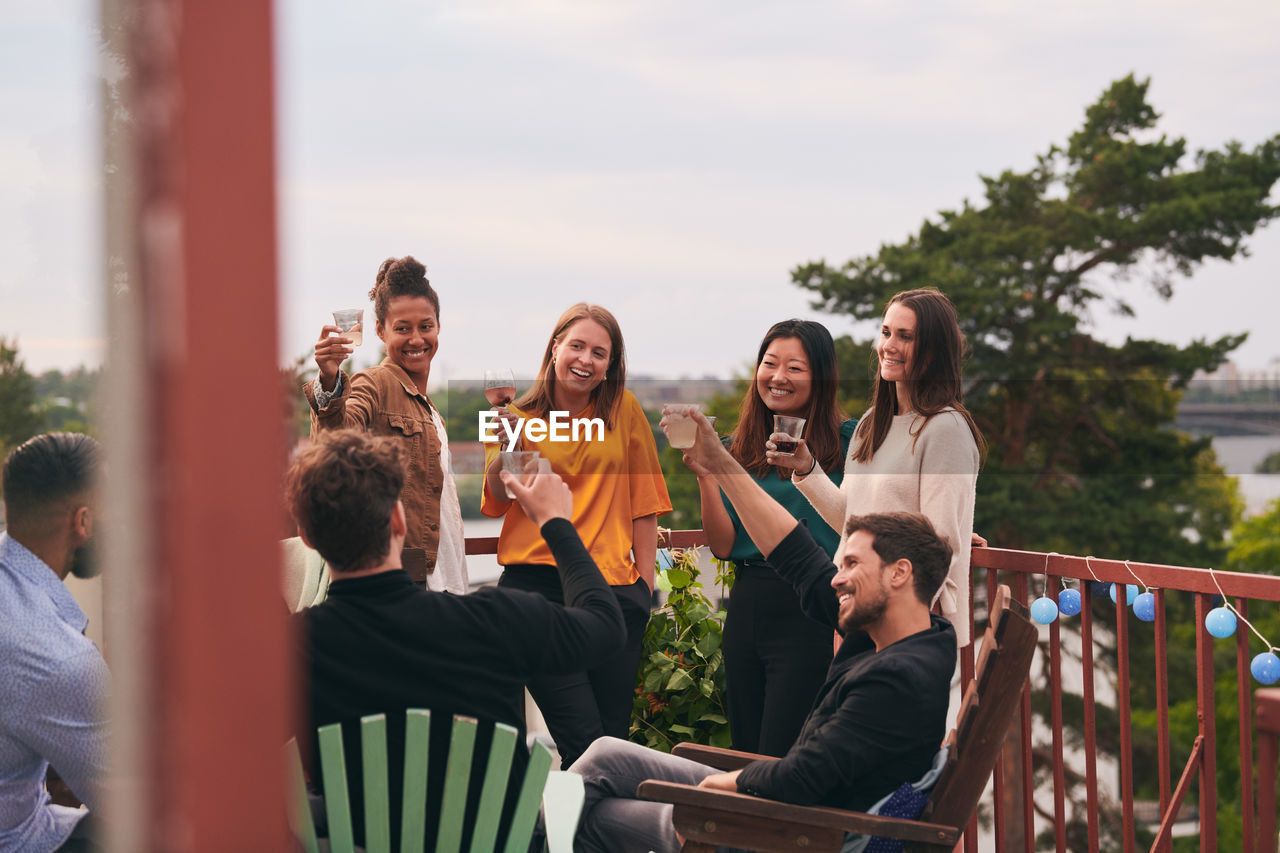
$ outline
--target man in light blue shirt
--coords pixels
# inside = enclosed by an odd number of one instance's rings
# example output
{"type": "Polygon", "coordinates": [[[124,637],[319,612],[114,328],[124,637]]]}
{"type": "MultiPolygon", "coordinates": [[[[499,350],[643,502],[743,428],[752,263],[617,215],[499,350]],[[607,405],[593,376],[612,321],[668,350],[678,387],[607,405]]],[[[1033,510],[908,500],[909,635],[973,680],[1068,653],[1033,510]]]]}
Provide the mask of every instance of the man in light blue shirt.
{"type": "Polygon", "coordinates": [[[44,783],[51,764],[77,797],[92,809],[105,774],[109,673],[99,649],[83,634],[88,620],[63,583],[68,572],[82,578],[96,574],[91,543],[97,518],[91,489],[103,463],[99,443],[84,435],[56,433],[35,437],[14,450],[4,462],[3,487],[7,530],[0,538],[0,851],[95,851],[88,811],[53,805],[44,783]]]}

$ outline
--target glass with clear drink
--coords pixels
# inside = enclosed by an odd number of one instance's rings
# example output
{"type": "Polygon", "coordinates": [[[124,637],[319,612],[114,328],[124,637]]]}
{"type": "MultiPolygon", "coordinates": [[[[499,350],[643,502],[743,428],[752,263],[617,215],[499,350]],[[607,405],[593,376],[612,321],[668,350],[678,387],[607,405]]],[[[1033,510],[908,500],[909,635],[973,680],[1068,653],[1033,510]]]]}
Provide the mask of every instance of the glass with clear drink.
{"type": "Polygon", "coordinates": [[[353,346],[358,346],[362,344],[362,327],[363,309],[345,309],[333,312],[334,322],[345,336],[350,338],[353,346]]]}

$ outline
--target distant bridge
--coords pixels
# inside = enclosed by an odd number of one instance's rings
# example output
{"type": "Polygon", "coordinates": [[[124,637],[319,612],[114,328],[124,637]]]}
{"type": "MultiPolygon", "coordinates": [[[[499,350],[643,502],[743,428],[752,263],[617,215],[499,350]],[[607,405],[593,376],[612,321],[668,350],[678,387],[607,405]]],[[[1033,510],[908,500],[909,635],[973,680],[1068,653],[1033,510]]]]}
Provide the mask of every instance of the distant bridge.
{"type": "Polygon", "coordinates": [[[1220,435],[1280,435],[1280,403],[1183,403],[1179,407],[1175,425],[1180,429],[1192,432],[1210,433],[1220,435]]]}

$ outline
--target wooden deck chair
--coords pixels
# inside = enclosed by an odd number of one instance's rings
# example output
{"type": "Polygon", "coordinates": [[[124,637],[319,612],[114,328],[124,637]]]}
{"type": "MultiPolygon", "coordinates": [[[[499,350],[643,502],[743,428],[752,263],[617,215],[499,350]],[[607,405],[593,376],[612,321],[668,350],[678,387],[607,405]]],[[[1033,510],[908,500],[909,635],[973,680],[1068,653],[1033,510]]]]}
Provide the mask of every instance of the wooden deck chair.
{"type": "MultiPolygon", "coordinates": [[[[956,726],[947,739],[948,759],[919,820],[906,820],[832,808],[799,806],[743,795],[654,780],[643,781],[637,790],[639,798],[674,804],[673,825],[685,839],[683,853],[713,853],[718,844],[767,853],[801,850],[839,852],[848,832],[903,840],[907,851],[951,851],[977,807],[1019,705],[1019,696],[1027,679],[1038,635],[1021,605],[1011,600],[1008,587],[1001,585],[991,606],[989,626],[984,636],[974,679],[967,685],[956,726]]],[[[732,770],[764,757],[704,746],[678,745],[674,753],[723,770],[732,770]]]]}
{"type": "MultiPolygon", "coordinates": [[[[364,848],[355,847],[341,728],[339,723],[318,728],[319,761],[325,792],[324,800],[329,830],[327,844],[316,839],[298,746],[292,738],[285,747],[290,786],[290,826],[306,853],[319,853],[325,849],[338,853],[353,853],[361,848],[369,853],[391,853],[390,813],[385,714],[361,718],[361,741],[365,827],[364,848]]],[[[425,836],[430,725],[430,711],[414,709],[406,711],[405,754],[400,853],[423,853],[425,836]]],[[[432,850],[442,853],[460,853],[477,726],[476,719],[455,716],[447,761],[439,830],[432,850]]],[[[496,723],[482,787],[469,853],[494,853],[500,819],[517,738],[514,727],[496,723]]],[[[551,752],[538,742],[532,749],[503,853],[525,853],[529,845],[552,760],[551,752]]]]}

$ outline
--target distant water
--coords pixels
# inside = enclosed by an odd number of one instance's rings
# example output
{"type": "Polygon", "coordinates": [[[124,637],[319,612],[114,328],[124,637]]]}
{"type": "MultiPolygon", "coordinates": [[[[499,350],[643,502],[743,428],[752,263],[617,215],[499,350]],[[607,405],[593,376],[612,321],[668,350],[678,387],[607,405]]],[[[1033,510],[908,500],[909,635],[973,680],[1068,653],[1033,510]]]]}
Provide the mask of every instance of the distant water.
{"type": "Polygon", "coordinates": [[[1280,474],[1262,475],[1254,473],[1255,466],[1270,453],[1280,451],[1280,436],[1224,436],[1213,438],[1212,444],[1219,460],[1228,474],[1238,475],[1241,491],[1246,503],[1246,516],[1260,513],[1269,502],[1280,497],[1280,474]]]}

